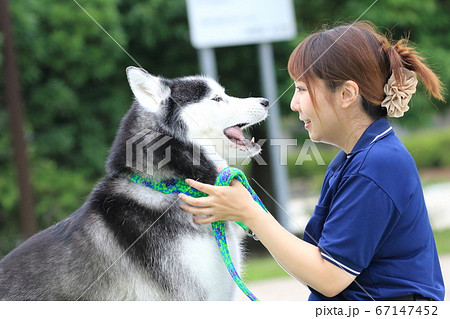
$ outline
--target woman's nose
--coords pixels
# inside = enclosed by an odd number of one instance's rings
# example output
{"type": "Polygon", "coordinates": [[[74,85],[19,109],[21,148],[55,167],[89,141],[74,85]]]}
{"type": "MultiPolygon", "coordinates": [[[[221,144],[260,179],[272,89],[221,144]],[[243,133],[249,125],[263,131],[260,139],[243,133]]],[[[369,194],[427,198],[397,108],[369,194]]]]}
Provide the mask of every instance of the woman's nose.
{"type": "Polygon", "coordinates": [[[291,100],[290,107],[292,111],[300,111],[300,104],[298,100],[298,99],[295,98],[295,95],[291,100]]]}

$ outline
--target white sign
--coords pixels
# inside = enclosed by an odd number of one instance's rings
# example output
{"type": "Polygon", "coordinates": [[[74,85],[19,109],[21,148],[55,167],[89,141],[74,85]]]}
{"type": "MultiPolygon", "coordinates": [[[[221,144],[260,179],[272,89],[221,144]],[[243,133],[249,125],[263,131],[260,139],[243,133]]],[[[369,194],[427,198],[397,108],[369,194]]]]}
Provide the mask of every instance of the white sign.
{"type": "Polygon", "coordinates": [[[187,0],[187,9],[191,41],[193,46],[198,49],[261,43],[289,40],[296,36],[296,28],[294,7],[292,0],[187,0]]]}

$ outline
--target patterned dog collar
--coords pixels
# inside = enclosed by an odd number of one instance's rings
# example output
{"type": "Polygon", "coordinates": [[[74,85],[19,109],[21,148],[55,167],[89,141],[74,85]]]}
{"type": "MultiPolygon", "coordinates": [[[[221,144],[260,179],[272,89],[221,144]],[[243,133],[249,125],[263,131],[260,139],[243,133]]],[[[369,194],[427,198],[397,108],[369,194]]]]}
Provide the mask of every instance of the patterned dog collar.
{"type": "Polygon", "coordinates": [[[174,179],[158,181],[150,179],[144,178],[136,174],[135,174],[130,178],[132,182],[143,185],[165,194],[177,194],[182,193],[194,197],[205,197],[209,195],[196,189],[190,186],[182,179],[174,179]]]}

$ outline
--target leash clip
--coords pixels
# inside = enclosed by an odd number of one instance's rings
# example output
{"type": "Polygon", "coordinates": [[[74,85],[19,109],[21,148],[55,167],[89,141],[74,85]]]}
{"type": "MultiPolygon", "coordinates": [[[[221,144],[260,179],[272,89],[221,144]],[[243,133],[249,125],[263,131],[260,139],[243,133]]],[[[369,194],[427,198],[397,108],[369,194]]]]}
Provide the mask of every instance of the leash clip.
{"type": "Polygon", "coordinates": [[[248,228],[245,231],[246,235],[253,238],[255,241],[259,241],[259,239],[255,234],[253,231],[248,228]]]}

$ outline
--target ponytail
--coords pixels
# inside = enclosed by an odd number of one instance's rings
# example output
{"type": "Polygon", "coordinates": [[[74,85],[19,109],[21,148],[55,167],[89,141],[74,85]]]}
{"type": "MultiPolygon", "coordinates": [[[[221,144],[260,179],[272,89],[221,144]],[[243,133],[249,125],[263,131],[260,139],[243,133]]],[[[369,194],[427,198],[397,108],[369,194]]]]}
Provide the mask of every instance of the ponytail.
{"type": "MultiPolygon", "coordinates": [[[[444,102],[443,91],[443,85],[439,78],[425,63],[423,57],[419,56],[415,49],[409,46],[408,39],[401,39],[392,46],[388,47],[386,51],[390,64],[391,71],[396,70],[402,67],[414,71],[423,83],[427,91],[427,93],[444,102]]],[[[398,82],[402,79],[396,78],[398,82]]]]}

